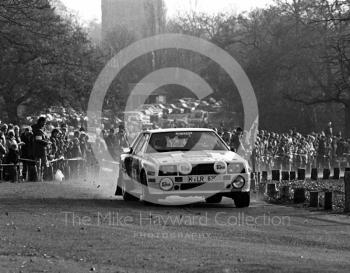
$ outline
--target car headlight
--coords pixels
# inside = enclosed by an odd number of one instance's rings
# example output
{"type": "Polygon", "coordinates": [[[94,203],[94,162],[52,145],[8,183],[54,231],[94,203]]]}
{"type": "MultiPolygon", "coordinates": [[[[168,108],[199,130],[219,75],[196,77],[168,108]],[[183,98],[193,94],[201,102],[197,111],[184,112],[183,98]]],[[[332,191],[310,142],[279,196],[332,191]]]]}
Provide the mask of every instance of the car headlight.
{"type": "Polygon", "coordinates": [[[245,180],[244,177],[240,176],[237,176],[232,183],[232,186],[237,189],[239,189],[243,188],[245,184],[245,180]]]}
{"type": "Polygon", "coordinates": [[[156,176],[156,170],[153,166],[145,164],[144,166],[146,170],[148,176],[156,176]]]}
{"type": "Polygon", "coordinates": [[[227,169],[229,174],[233,174],[237,173],[237,174],[241,173],[245,173],[246,172],[245,169],[244,164],[240,163],[229,163],[228,165],[228,169],[227,169]]]}
{"type": "Polygon", "coordinates": [[[163,165],[159,167],[159,176],[177,176],[177,165],[163,165]]]}
{"type": "Polygon", "coordinates": [[[174,182],[169,178],[165,178],[160,181],[160,185],[159,185],[161,190],[165,191],[169,191],[173,189],[174,185],[174,182]]]}
{"type": "Polygon", "coordinates": [[[180,164],[179,165],[179,172],[184,175],[189,175],[191,173],[192,169],[192,165],[189,163],[182,163],[180,164]]]}
{"type": "Polygon", "coordinates": [[[225,174],[227,170],[227,166],[226,162],[220,161],[216,162],[215,161],[214,168],[215,172],[219,174],[225,174]]]}

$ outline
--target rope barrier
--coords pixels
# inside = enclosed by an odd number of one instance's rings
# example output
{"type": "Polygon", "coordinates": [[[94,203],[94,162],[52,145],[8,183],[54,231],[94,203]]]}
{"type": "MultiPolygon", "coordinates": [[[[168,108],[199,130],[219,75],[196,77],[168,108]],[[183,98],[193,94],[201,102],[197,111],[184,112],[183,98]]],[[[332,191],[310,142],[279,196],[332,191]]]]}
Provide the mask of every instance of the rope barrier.
{"type": "MultiPolygon", "coordinates": [[[[312,157],[316,157],[318,156],[314,154],[312,155],[308,154],[304,154],[290,153],[292,154],[278,155],[258,155],[258,157],[263,158],[273,158],[286,157],[290,157],[291,155],[295,156],[312,157]]],[[[331,157],[331,155],[323,155],[323,157],[328,158],[326,157],[331,157]]]]}
{"type": "Polygon", "coordinates": [[[50,161],[48,161],[49,164],[60,161],[64,160],[64,157],[61,157],[50,161]]]}
{"type": "MultiPolygon", "coordinates": [[[[68,159],[63,158],[65,157],[61,157],[50,161],[47,162],[49,163],[53,163],[59,161],[86,161],[86,159],[84,159],[81,157],[74,158],[68,159]]],[[[20,158],[19,161],[29,162],[33,163],[37,163],[40,162],[32,159],[26,159],[20,158]]]]}
{"type": "Polygon", "coordinates": [[[36,163],[37,163],[37,161],[30,159],[24,159],[20,158],[19,161],[29,162],[36,163]]]}
{"type": "Polygon", "coordinates": [[[0,167],[6,167],[17,166],[19,165],[13,163],[11,164],[0,164],[0,167]]]}

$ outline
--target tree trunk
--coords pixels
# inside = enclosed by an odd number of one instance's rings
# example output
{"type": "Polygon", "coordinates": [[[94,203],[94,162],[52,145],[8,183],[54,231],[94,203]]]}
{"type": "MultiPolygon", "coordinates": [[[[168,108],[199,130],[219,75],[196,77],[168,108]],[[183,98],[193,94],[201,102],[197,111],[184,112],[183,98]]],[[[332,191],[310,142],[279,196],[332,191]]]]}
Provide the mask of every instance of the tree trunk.
{"type": "Polygon", "coordinates": [[[13,103],[6,103],[6,111],[8,118],[8,122],[11,123],[19,125],[18,122],[19,120],[17,111],[18,105],[17,105],[13,103]]]}
{"type": "Polygon", "coordinates": [[[346,104],[345,107],[344,112],[345,110],[345,133],[344,135],[349,138],[350,138],[350,102],[346,104]]]}

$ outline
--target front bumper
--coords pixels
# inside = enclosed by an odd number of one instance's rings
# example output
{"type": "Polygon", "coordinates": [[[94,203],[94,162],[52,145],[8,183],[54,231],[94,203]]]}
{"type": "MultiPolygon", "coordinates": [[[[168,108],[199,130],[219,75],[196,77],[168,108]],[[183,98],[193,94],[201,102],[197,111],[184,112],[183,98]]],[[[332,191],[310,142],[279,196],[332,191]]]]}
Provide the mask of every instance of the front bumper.
{"type": "Polygon", "coordinates": [[[155,195],[166,196],[173,196],[177,195],[186,196],[192,196],[199,195],[208,196],[220,193],[224,195],[230,195],[231,193],[242,192],[250,192],[250,176],[249,172],[244,174],[228,174],[214,175],[216,176],[215,180],[207,181],[206,176],[195,176],[197,179],[193,179],[194,177],[185,176],[181,176],[182,180],[181,182],[175,182],[180,180],[178,176],[172,176],[154,177],[148,179],[148,190],[149,194],[155,195]],[[169,191],[165,191],[160,188],[160,181],[165,178],[170,178],[174,183],[173,189],[169,191]],[[245,180],[245,184],[242,189],[233,188],[232,183],[237,176],[242,176],[245,180]]]}

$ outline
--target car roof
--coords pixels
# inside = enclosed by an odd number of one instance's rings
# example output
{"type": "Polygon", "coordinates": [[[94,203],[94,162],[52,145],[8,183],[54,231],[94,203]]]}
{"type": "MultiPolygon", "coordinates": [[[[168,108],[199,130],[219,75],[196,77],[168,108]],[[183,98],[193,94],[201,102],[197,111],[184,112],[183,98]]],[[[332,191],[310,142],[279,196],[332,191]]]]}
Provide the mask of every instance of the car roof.
{"type": "Polygon", "coordinates": [[[160,133],[177,132],[213,132],[213,130],[212,129],[204,128],[169,128],[167,129],[162,129],[146,130],[143,132],[154,133],[160,133]]]}

